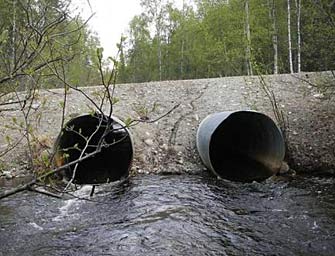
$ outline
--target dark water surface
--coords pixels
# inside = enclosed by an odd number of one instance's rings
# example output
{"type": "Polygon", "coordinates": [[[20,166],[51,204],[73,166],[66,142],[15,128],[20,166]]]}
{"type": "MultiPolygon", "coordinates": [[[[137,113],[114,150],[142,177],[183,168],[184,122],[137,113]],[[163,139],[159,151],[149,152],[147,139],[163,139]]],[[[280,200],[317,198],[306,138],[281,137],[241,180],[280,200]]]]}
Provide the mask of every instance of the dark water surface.
{"type": "MultiPolygon", "coordinates": [[[[335,255],[335,178],[295,177],[290,181],[284,180],[268,180],[264,182],[244,184],[219,180],[209,177],[194,175],[166,176],[150,175],[140,175],[133,178],[127,183],[113,187],[109,185],[100,186],[92,198],[95,202],[77,199],[60,200],[29,192],[25,192],[0,201],[0,255],[176,255],[335,255]]],[[[89,198],[90,187],[84,187],[75,193],[79,197],[89,198]]]]}

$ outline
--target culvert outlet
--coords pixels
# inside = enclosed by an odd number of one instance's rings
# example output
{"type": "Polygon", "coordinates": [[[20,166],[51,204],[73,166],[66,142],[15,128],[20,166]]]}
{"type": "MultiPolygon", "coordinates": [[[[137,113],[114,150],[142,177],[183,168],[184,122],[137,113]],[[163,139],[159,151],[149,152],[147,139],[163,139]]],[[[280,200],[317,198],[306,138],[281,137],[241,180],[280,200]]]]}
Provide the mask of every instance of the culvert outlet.
{"type": "Polygon", "coordinates": [[[280,130],[271,118],[261,113],[253,111],[236,111],[232,112],[222,112],[213,114],[206,117],[201,123],[198,128],[196,141],[199,154],[205,166],[209,169],[216,175],[222,178],[237,181],[249,182],[254,180],[258,181],[263,180],[277,173],[281,167],[285,152],[285,144],[282,134],[280,130]]]}
{"type": "Polygon", "coordinates": [[[98,114],[91,115],[87,114],[74,118],[68,122],[62,130],[57,139],[55,145],[56,154],[55,157],[55,162],[58,167],[77,160],[82,157],[94,152],[101,147],[101,151],[86,159],[78,163],[78,165],[73,165],[63,170],[63,175],[69,180],[74,176],[73,182],[77,184],[93,184],[106,183],[119,180],[128,176],[133,157],[133,144],[131,135],[129,131],[121,121],[115,117],[108,117],[104,115],[98,114]]]}

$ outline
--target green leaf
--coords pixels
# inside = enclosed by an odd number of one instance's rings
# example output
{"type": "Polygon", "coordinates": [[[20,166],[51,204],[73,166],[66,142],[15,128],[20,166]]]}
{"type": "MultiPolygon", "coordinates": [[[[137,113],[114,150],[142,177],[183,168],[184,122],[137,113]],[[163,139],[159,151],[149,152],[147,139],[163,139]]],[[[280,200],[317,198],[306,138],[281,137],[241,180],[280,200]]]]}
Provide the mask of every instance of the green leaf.
{"type": "Polygon", "coordinates": [[[6,135],[5,139],[8,145],[9,143],[10,145],[11,139],[11,137],[7,135],[6,135]]]}
{"type": "Polygon", "coordinates": [[[96,52],[97,50],[97,57],[100,59],[104,58],[103,57],[103,53],[104,49],[102,47],[98,47],[100,48],[97,48],[96,52]]]}
{"type": "Polygon", "coordinates": [[[115,104],[119,102],[121,100],[119,98],[115,97],[113,97],[112,100],[112,104],[115,104]]]}
{"type": "Polygon", "coordinates": [[[129,117],[124,121],[126,127],[129,127],[133,121],[133,119],[129,117]]]}
{"type": "Polygon", "coordinates": [[[2,43],[6,43],[8,38],[8,29],[7,31],[6,29],[2,31],[0,35],[0,45],[2,43]]]}
{"type": "Polygon", "coordinates": [[[60,107],[63,108],[65,107],[65,105],[64,101],[60,101],[59,104],[60,107]]]}
{"type": "Polygon", "coordinates": [[[69,158],[71,156],[67,153],[63,153],[62,157],[65,159],[69,158]]]}

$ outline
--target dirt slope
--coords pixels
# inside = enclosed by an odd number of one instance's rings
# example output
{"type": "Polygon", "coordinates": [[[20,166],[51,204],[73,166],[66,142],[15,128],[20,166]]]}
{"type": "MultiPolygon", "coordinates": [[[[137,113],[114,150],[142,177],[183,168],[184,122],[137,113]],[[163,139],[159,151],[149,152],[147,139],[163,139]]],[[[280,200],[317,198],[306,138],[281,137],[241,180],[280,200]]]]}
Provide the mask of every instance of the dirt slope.
{"type": "MultiPolygon", "coordinates": [[[[201,172],[203,168],[195,148],[195,137],[198,126],[202,119],[214,112],[235,110],[252,109],[263,112],[274,118],[270,102],[261,87],[259,77],[234,77],[194,80],[154,82],[137,84],[127,84],[117,85],[115,94],[120,100],[114,107],[113,114],[122,119],[131,118],[148,118],[152,120],[179,105],[172,113],[156,122],[152,123],[143,123],[131,128],[134,139],[136,151],[133,170],[137,172],[201,172]],[[152,113],[144,113],[155,105],[157,106],[152,113]]],[[[325,74],[308,73],[296,75],[278,75],[264,76],[266,83],[276,96],[279,106],[284,112],[288,119],[289,128],[287,133],[288,143],[288,159],[290,167],[297,171],[334,173],[335,167],[335,107],[334,100],[328,98],[311,85],[321,83],[325,74]]],[[[34,112],[32,119],[36,136],[47,138],[52,143],[60,132],[61,118],[61,103],[63,99],[62,90],[39,91],[38,101],[34,106],[34,112]]],[[[90,112],[92,105],[84,96],[74,91],[70,91],[66,112],[66,120],[79,114],[90,112]]],[[[5,139],[7,135],[14,137],[19,136],[13,128],[4,126],[12,124],[14,117],[18,123],[23,119],[19,111],[1,112],[1,126],[0,149],[4,149],[7,144],[5,139]]],[[[20,169],[28,162],[24,161],[26,149],[25,143],[21,143],[17,148],[1,158],[9,169],[16,171],[20,169]]],[[[97,100],[102,91],[101,87],[92,87],[83,89],[93,99],[97,100]]]]}

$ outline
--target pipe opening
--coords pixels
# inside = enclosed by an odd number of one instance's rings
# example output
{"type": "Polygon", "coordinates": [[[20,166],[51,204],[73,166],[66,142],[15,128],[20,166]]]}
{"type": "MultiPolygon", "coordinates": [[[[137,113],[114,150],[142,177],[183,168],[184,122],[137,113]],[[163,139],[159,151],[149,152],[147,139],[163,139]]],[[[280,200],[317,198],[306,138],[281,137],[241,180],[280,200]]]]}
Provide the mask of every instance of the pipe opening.
{"type": "MultiPolygon", "coordinates": [[[[128,176],[133,156],[133,146],[131,136],[129,132],[125,127],[123,123],[114,117],[110,118],[106,116],[98,114],[92,115],[85,115],[77,117],[69,121],[62,130],[56,141],[56,152],[55,161],[57,166],[61,166],[65,164],[79,159],[80,155],[84,156],[93,152],[102,144],[101,151],[93,156],[80,162],[77,167],[73,183],[80,184],[95,184],[112,182],[128,176]]],[[[67,179],[71,179],[74,173],[76,164],[64,169],[64,174],[67,179]]]]}
{"type": "MultiPolygon", "coordinates": [[[[230,113],[222,117],[210,135],[208,149],[209,167],[214,173],[223,178],[236,181],[241,181],[246,182],[264,180],[279,171],[284,157],[285,151],[284,141],[281,132],[272,119],[265,115],[257,112],[249,111],[240,111],[230,113]]],[[[210,118],[205,122],[212,122],[210,118]]]]}

